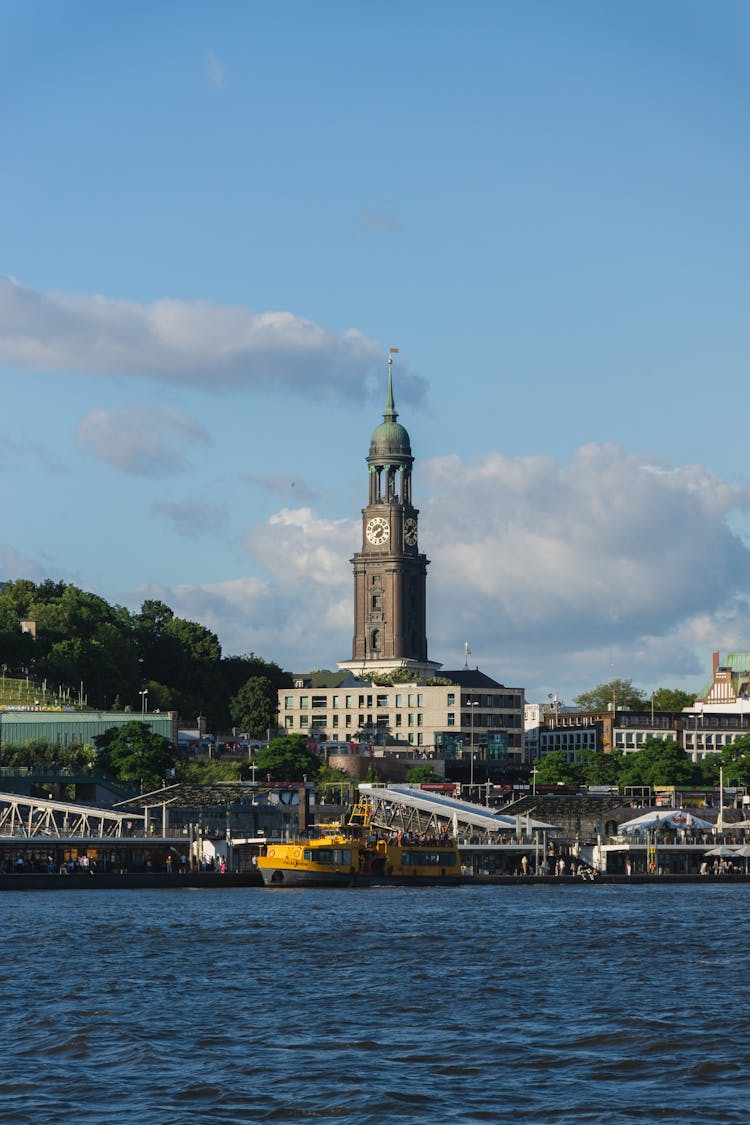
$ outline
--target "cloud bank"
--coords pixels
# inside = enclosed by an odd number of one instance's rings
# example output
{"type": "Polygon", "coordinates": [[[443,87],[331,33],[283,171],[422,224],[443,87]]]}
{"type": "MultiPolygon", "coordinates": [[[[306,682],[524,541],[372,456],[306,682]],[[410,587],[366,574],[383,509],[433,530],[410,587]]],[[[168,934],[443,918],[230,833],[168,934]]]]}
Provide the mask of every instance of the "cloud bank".
{"type": "MultiPolygon", "coordinates": [[[[0,279],[0,361],[18,368],[98,375],[132,376],[171,385],[190,386],[209,390],[284,391],[302,396],[333,398],[346,394],[347,401],[363,401],[375,391],[382,393],[383,349],[355,328],[335,333],[286,311],[257,312],[243,307],[163,299],[148,305],[102,297],[38,292],[6,276],[0,279]]],[[[424,397],[426,382],[404,371],[400,375],[400,396],[413,402],[424,397]]]]}
{"type": "MultiPolygon", "coordinates": [[[[581,449],[567,467],[543,458],[510,459],[492,453],[468,465],[451,456],[420,465],[420,479],[429,496],[422,508],[420,545],[432,560],[428,575],[428,630],[431,656],[450,668],[463,666],[463,642],[469,641],[476,664],[505,683],[526,688],[529,698],[543,698],[553,689],[566,697],[618,675],[645,686],[701,686],[709,667],[711,650],[750,647],[750,550],[726,525],[729,512],[750,509],[750,489],[725,483],[698,466],[670,469],[651,458],[624,455],[617,447],[592,445],[581,449]]],[[[295,670],[332,665],[350,656],[353,613],[351,554],[359,548],[360,520],[326,521],[309,508],[282,510],[265,524],[246,531],[247,554],[268,574],[267,580],[176,588],[165,597],[182,612],[204,612],[230,652],[254,650],[295,670]]]]}
{"type": "MultiPolygon", "coordinates": [[[[543,458],[506,458],[493,452],[468,464],[452,456],[420,464],[420,546],[432,561],[428,573],[428,632],[431,657],[450,669],[462,666],[464,641],[472,647],[471,663],[510,686],[523,687],[529,699],[545,699],[552,690],[569,702],[580,691],[619,675],[647,689],[663,685],[698,690],[708,678],[712,652],[750,649],[750,548],[729,528],[728,517],[750,512],[750,489],[725,482],[698,466],[670,469],[653,458],[626,455],[617,447],[590,445],[564,466],[543,458]]],[[[286,507],[242,534],[249,575],[225,581],[169,587],[147,580],[136,589],[103,594],[136,608],[145,597],[161,597],[182,616],[201,621],[217,632],[227,655],[253,651],[294,671],[331,666],[350,657],[353,625],[353,585],[350,558],[360,547],[360,518],[326,519],[309,507],[286,507]]],[[[187,535],[200,520],[222,520],[222,512],[195,500],[155,501],[153,512],[187,535]]],[[[0,578],[61,576],[8,545],[0,551],[0,578]]]]}

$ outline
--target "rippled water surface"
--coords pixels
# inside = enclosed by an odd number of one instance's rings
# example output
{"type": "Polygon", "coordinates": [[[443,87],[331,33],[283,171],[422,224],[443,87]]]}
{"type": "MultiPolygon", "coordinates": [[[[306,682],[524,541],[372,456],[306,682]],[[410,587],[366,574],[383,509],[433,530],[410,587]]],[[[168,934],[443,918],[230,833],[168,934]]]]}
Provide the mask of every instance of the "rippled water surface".
{"type": "Polygon", "coordinates": [[[1,978],[4,1036],[0,1094],[1,1122],[154,1123],[327,1121],[359,1123],[560,1122],[745,1122],[750,1013],[746,1002],[749,886],[691,885],[678,887],[616,886],[274,891],[262,889],[3,893],[1,978]]]}

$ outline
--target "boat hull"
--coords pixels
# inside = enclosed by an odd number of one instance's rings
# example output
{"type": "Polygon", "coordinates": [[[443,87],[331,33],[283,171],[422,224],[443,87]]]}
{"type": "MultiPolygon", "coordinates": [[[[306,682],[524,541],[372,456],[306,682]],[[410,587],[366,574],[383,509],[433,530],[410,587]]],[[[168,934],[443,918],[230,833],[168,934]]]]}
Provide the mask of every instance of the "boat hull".
{"type": "Polygon", "coordinates": [[[452,876],[395,875],[313,871],[297,869],[264,867],[261,870],[264,886],[275,888],[326,887],[432,886],[459,886],[463,880],[459,874],[452,876]]]}

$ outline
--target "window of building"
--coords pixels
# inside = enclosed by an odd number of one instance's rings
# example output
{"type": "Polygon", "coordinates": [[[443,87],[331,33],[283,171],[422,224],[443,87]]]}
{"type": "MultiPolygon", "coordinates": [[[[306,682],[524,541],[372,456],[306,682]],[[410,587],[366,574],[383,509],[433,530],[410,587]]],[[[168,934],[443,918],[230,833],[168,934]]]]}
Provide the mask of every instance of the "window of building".
{"type": "Polygon", "coordinates": [[[345,727],[350,728],[352,724],[352,716],[348,713],[345,717],[345,727]]]}
{"type": "Polygon", "coordinates": [[[402,717],[403,717],[401,713],[397,713],[395,717],[395,723],[396,727],[401,727],[402,723],[402,717]]]}
{"type": "Polygon", "coordinates": [[[423,694],[418,692],[417,697],[417,706],[422,708],[423,704],[423,694]]]}
{"type": "Polygon", "coordinates": [[[409,714],[408,712],[408,725],[413,727],[414,723],[414,714],[410,712],[409,714]]]}
{"type": "Polygon", "coordinates": [[[312,728],[316,730],[326,730],[326,716],[313,716],[312,724],[312,728]]]}
{"type": "Polygon", "coordinates": [[[414,741],[414,735],[411,731],[408,734],[408,743],[413,745],[414,741]]]}
{"type": "Polygon", "coordinates": [[[301,696],[299,702],[300,708],[305,708],[309,707],[309,696],[301,696]]]}
{"type": "Polygon", "coordinates": [[[410,693],[409,695],[408,693],[408,706],[413,707],[411,706],[415,706],[415,695],[410,693]]]}
{"type": "Polygon", "coordinates": [[[332,717],[332,724],[333,728],[337,728],[339,725],[339,716],[335,714],[332,717]]]}
{"type": "Polygon", "coordinates": [[[318,710],[327,708],[327,697],[324,695],[312,696],[312,708],[318,710]]]}
{"type": "Polygon", "coordinates": [[[423,723],[423,714],[418,712],[417,717],[417,725],[422,727],[423,723]]]}
{"type": "Polygon", "coordinates": [[[395,697],[395,705],[397,708],[403,706],[403,694],[397,693],[395,697]]]}
{"type": "Polygon", "coordinates": [[[285,728],[289,729],[293,728],[294,722],[294,717],[291,715],[286,715],[285,718],[285,728]]]}
{"type": "Polygon", "coordinates": [[[450,707],[455,706],[455,693],[448,693],[447,698],[447,706],[450,707]]]}
{"type": "Polygon", "coordinates": [[[340,707],[340,698],[337,694],[332,696],[331,704],[332,708],[337,709],[340,707]]]}
{"type": "Polygon", "coordinates": [[[294,708],[294,696],[284,696],[284,705],[285,709],[289,710],[294,708]]]}
{"type": "Polygon", "coordinates": [[[422,746],[423,744],[423,735],[420,731],[417,736],[417,745],[422,746]]]}
{"type": "Polygon", "coordinates": [[[455,712],[448,712],[447,717],[447,726],[451,727],[455,726],[455,712]]]}
{"type": "Polygon", "coordinates": [[[364,725],[365,721],[365,717],[363,713],[360,713],[358,717],[358,724],[361,729],[364,725]]]}
{"type": "Polygon", "coordinates": [[[300,714],[300,728],[304,729],[309,726],[309,716],[306,714],[300,714]]]}
{"type": "Polygon", "coordinates": [[[380,594],[373,594],[371,597],[371,609],[378,611],[381,607],[381,598],[380,594]]]}
{"type": "Polygon", "coordinates": [[[376,706],[379,708],[388,708],[389,704],[389,697],[386,695],[378,695],[377,697],[376,706]]]}
{"type": "Polygon", "coordinates": [[[345,695],[345,707],[348,709],[353,706],[353,695],[345,695]]]}

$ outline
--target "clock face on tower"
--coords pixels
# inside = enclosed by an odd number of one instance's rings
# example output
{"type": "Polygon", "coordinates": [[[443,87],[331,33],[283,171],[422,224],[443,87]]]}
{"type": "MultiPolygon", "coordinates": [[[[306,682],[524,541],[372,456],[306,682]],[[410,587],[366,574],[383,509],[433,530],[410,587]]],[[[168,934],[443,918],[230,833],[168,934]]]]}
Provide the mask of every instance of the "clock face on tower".
{"type": "Polygon", "coordinates": [[[369,542],[375,545],[381,545],[387,542],[389,538],[390,532],[388,521],[384,517],[378,516],[370,519],[366,524],[365,533],[369,542]]]}
{"type": "Polygon", "coordinates": [[[417,542],[417,520],[409,516],[404,523],[404,541],[409,546],[415,546],[417,542]]]}

